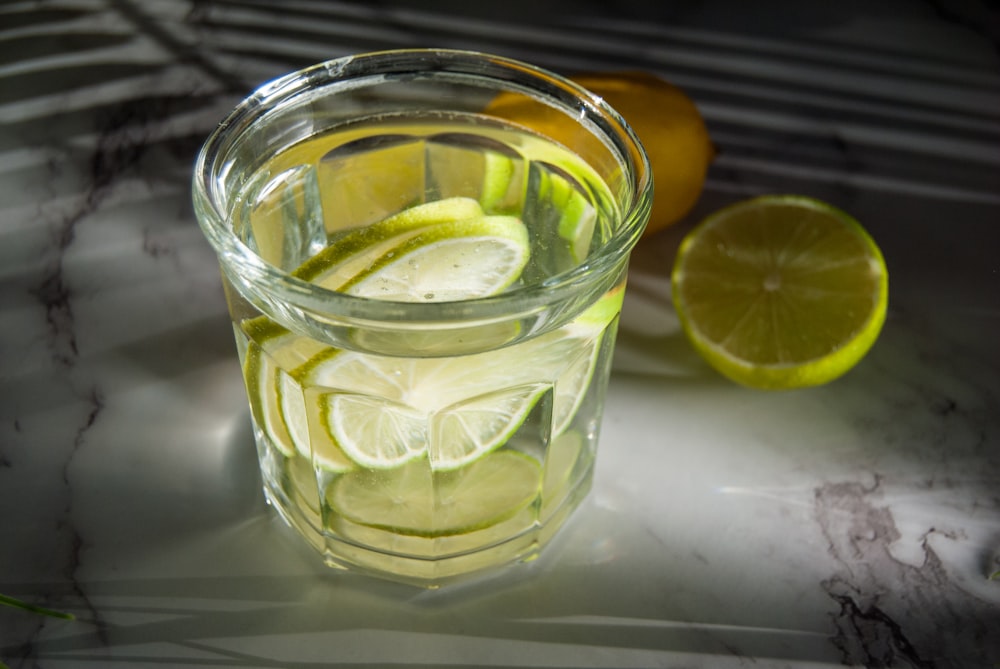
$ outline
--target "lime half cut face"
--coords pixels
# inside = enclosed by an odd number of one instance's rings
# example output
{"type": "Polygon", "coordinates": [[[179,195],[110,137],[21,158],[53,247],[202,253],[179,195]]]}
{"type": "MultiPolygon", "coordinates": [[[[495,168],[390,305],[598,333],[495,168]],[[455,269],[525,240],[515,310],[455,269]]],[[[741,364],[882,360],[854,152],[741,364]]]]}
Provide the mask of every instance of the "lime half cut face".
{"type": "Polygon", "coordinates": [[[673,299],[682,326],[698,353],[719,372],[744,385],[767,389],[786,389],[818,385],[835,379],[853,367],[874,344],[885,320],[888,298],[888,276],[882,254],[869,234],[850,215],[819,201],[801,196],[764,196],[735,204],[708,217],[687,235],[679,249],[672,276],[673,299]]]}

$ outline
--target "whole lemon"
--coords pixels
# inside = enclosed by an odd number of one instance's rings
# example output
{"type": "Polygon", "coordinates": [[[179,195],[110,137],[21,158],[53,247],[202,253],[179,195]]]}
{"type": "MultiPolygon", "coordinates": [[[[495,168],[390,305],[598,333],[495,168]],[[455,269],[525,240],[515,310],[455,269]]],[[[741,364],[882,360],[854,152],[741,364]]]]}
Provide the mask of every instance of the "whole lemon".
{"type": "MultiPolygon", "coordinates": [[[[708,167],[715,153],[705,122],[691,98],[678,87],[651,73],[640,71],[581,73],[568,77],[603,99],[624,117],[644,146],[649,157],[654,179],[654,195],[652,211],[645,235],[651,234],[681,220],[696,203],[702,191],[708,167]]],[[[575,131],[563,115],[554,110],[534,104],[525,104],[515,96],[501,94],[487,107],[486,112],[526,126],[554,139],[572,146],[563,136],[575,131]]]]}

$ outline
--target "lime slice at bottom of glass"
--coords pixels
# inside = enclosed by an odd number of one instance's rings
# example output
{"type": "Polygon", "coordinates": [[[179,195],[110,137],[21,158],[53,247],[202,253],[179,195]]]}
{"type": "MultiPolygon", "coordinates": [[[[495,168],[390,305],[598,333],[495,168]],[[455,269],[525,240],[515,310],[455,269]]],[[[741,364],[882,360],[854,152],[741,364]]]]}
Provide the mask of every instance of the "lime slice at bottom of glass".
{"type": "Polygon", "coordinates": [[[398,468],[387,470],[358,470],[342,475],[333,482],[328,490],[327,499],[334,512],[352,522],[405,535],[435,537],[463,534],[494,525],[515,515],[533,502],[539,494],[541,482],[541,468],[535,460],[521,453],[507,450],[489,454],[462,468],[446,472],[433,472],[426,458],[413,460],[398,468]]]}

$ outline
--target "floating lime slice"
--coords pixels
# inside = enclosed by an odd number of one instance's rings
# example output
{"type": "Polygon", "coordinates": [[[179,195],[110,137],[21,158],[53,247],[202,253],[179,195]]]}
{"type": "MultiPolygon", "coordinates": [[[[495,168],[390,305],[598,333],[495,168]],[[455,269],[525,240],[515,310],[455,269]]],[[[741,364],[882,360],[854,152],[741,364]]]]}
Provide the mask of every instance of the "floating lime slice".
{"type": "Polygon", "coordinates": [[[460,470],[448,472],[433,472],[425,459],[417,460],[388,471],[357,470],[337,478],[330,487],[327,498],[333,511],[352,522],[401,534],[425,537],[438,537],[465,533],[490,526],[514,516],[537,498],[540,489],[541,469],[535,460],[519,452],[501,451],[485,457],[460,470]]]}
{"type": "Polygon", "coordinates": [[[319,407],[320,424],[327,441],[339,449],[343,448],[349,458],[360,466],[376,469],[392,468],[426,454],[428,437],[425,414],[412,407],[376,396],[377,392],[370,389],[367,394],[333,393],[323,395],[319,407]]]}
{"type": "Polygon", "coordinates": [[[373,259],[369,267],[338,289],[349,294],[380,299],[410,302],[467,300],[496,294],[509,286],[519,278],[531,255],[527,229],[518,218],[506,216],[485,216],[423,227],[413,236],[380,257],[373,259]]]}
{"type": "Polygon", "coordinates": [[[414,236],[424,227],[482,217],[484,212],[476,200],[465,196],[438,200],[411,207],[369,226],[349,230],[332,238],[327,247],[308,260],[292,274],[296,277],[333,290],[338,290],[385,254],[414,236]]]}
{"type": "Polygon", "coordinates": [[[478,201],[458,196],[413,207],[367,227],[349,231],[332,239],[326,248],[299,267],[292,275],[321,286],[353,295],[387,300],[416,302],[465,300],[494,294],[508,287],[519,278],[530,257],[528,230],[518,218],[509,216],[484,216],[478,201]]]}

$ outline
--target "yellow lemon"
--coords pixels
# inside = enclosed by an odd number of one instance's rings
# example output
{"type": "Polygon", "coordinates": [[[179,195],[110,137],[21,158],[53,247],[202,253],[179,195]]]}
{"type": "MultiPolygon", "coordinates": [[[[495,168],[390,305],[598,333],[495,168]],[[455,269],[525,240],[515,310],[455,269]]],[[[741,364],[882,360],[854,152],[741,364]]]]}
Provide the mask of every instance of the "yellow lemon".
{"type": "MultiPolygon", "coordinates": [[[[602,98],[628,122],[646,149],[652,168],[654,183],[653,207],[645,234],[649,235],[682,219],[696,203],[702,191],[708,167],[715,153],[704,121],[694,102],[679,88],[650,73],[638,71],[586,73],[569,76],[572,80],[602,98]]],[[[579,130],[560,112],[538,104],[520,95],[502,93],[492,101],[485,112],[524,125],[573,149],[579,138],[579,130]]]]}

